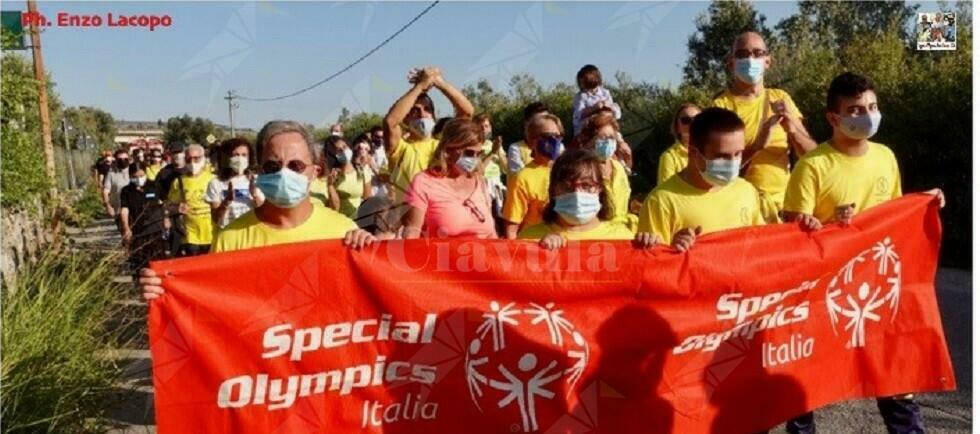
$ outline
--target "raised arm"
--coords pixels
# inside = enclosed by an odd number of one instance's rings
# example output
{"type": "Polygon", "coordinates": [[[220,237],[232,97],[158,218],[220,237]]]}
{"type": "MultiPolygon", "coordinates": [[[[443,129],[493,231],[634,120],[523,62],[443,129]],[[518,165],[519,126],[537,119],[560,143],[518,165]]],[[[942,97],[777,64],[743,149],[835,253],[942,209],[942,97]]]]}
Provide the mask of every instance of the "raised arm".
{"type": "Polygon", "coordinates": [[[384,144],[386,152],[390,154],[398,142],[402,139],[403,135],[401,124],[405,118],[410,112],[419,96],[427,90],[430,85],[428,80],[420,80],[415,83],[411,89],[395,102],[386,115],[383,124],[385,139],[384,144]]]}
{"type": "MultiPolygon", "coordinates": [[[[474,107],[465,95],[449,82],[445,80],[439,70],[435,69],[433,85],[443,93],[451,103],[454,108],[456,118],[471,118],[474,113],[474,107]]],[[[427,69],[424,71],[428,74],[430,71],[427,69]]]]}

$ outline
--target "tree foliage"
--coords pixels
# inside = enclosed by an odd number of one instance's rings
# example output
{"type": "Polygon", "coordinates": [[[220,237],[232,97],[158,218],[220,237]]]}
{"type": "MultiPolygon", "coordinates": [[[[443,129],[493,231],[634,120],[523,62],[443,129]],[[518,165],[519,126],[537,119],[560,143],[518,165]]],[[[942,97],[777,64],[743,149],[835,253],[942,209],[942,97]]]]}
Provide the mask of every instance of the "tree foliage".
{"type": "Polygon", "coordinates": [[[181,141],[189,144],[195,143],[207,146],[207,135],[214,135],[217,141],[224,139],[224,131],[216,127],[212,121],[199,117],[192,118],[187,114],[177,117],[172,117],[167,120],[164,127],[164,141],[168,143],[177,141],[181,141]]]}
{"type": "Polygon", "coordinates": [[[690,55],[683,69],[685,83],[695,86],[707,88],[720,88],[726,81],[726,74],[724,62],[725,55],[729,52],[735,36],[746,31],[756,31],[768,40],[772,31],[765,25],[766,17],[758,13],[748,1],[739,0],[737,1],[713,1],[707,11],[696,18],[696,32],[689,37],[687,45],[690,55]]]}

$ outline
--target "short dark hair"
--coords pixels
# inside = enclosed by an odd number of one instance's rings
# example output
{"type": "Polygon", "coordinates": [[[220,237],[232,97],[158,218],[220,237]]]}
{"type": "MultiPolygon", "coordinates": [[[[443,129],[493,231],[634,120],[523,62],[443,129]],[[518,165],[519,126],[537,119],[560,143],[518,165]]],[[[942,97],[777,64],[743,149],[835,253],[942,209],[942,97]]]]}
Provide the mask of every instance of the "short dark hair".
{"type": "Polygon", "coordinates": [[[249,157],[249,165],[254,164],[257,158],[254,154],[253,147],[251,143],[248,139],[240,137],[236,137],[222,141],[217,148],[219,155],[218,176],[221,181],[226,181],[231,179],[235,175],[230,166],[230,160],[232,153],[236,149],[243,146],[248,149],[249,157]]]}
{"type": "Polygon", "coordinates": [[[116,158],[118,158],[120,154],[129,154],[129,152],[127,149],[123,148],[118,148],[113,152],[113,156],[116,158]]]}
{"type": "Polygon", "coordinates": [[[549,191],[549,201],[543,213],[542,220],[547,223],[554,223],[558,221],[558,214],[555,210],[555,200],[558,183],[574,179],[584,170],[592,170],[598,179],[600,186],[599,198],[601,206],[598,216],[600,220],[609,220],[612,216],[613,210],[607,201],[608,193],[602,181],[602,167],[603,161],[592,149],[570,149],[562,153],[553,164],[550,174],[549,191]]]}
{"type": "Polygon", "coordinates": [[[543,102],[539,101],[535,101],[525,106],[523,113],[523,118],[525,122],[526,122],[536,115],[542,113],[550,113],[549,107],[543,102]]]}
{"type": "Polygon", "coordinates": [[[696,116],[694,118],[690,126],[690,144],[703,154],[709,139],[712,133],[730,133],[744,130],[745,126],[743,122],[736,113],[722,108],[712,107],[704,110],[696,116]]]}
{"type": "Polygon", "coordinates": [[[476,115],[472,118],[474,122],[478,124],[482,124],[484,121],[488,121],[492,122],[490,115],[486,113],[481,113],[476,115]]]}
{"type": "Polygon", "coordinates": [[[431,113],[434,118],[436,114],[433,101],[432,100],[427,93],[423,92],[416,98],[415,104],[420,104],[424,107],[427,112],[431,113]]]}
{"type": "Polygon", "coordinates": [[[167,152],[171,154],[175,154],[184,152],[187,146],[184,142],[180,141],[172,142],[167,146],[167,152]]]}
{"type": "Polygon", "coordinates": [[[128,173],[130,177],[134,177],[136,172],[139,171],[144,171],[145,173],[145,167],[146,167],[143,163],[135,162],[129,165],[128,169],[128,173]]]}
{"type": "Polygon", "coordinates": [[[383,133],[383,129],[380,125],[376,125],[372,127],[371,126],[370,132],[372,135],[379,132],[383,133]]]}
{"type": "Polygon", "coordinates": [[[827,104],[826,108],[827,112],[838,112],[841,98],[846,97],[856,97],[866,91],[875,91],[875,87],[873,83],[869,78],[850,72],[846,72],[834,78],[830,84],[827,95],[827,104]]]}
{"type": "MultiPolygon", "coordinates": [[[[338,166],[338,161],[336,156],[337,150],[337,144],[342,141],[347,143],[343,137],[330,135],[324,140],[322,154],[325,159],[325,169],[330,169],[338,166]]],[[[314,161],[314,164],[318,164],[319,162],[314,161]]]]}
{"type": "Polygon", "coordinates": [[[576,76],[576,80],[580,90],[584,90],[593,89],[598,86],[602,85],[602,78],[601,73],[595,65],[587,64],[579,70],[576,76]]]}

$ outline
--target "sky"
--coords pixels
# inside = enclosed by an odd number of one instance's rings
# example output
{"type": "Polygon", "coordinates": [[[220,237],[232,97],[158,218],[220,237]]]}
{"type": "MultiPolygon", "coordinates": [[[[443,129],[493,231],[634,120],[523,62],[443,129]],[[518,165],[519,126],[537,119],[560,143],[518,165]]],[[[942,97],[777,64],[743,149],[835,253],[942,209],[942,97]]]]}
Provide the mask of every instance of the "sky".
{"type": "MultiPolygon", "coordinates": [[[[66,106],[89,105],[109,111],[116,119],[152,121],[186,113],[228,124],[227,91],[256,98],[288,94],[322,80],[362,56],[428,6],[428,2],[39,2],[39,11],[53,23],[59,13],[99,15],[104,21],[100,27],[47,27],[42,34],[43,60],[56,82],[56,90],[66,106]],[[107,14],[115,16],[135,14],[169,16],[173,24],[152,30],[136,27],[108,27],[107,14]]],[[[610,80],[616,71],[625,71],[637,80],[676,85],[682,80],[682,67],[687,58],[686,40],[695,30],[695,18],[707,9],[709,2],[442,2],[391,42],[336,79],[295,97],[273,102],[238,101],[234,125],[257,129],[269,119],[290,119],[322,126],[334,122],[342,109],[382,113],[408,88],[407,70],[420,65],[439,65],[445,78],[459,88],[485,77],[499,90],[505,90],[508,78],[524,71],[546,85],[561,81],[573,83],[576,71],[587,62],[597,65],[610,80]]],[[[797,10],[796,2],[755,2],[771,27],[797,10]]],[[[4,1],[3,10],[26,10],[26,2],[4,1]]],[[[446,99],[435,95],[438,113],[451,111],[446,99]]],[[[936,10],[934,3],[920,2],[920,11],[936,10]]]]}

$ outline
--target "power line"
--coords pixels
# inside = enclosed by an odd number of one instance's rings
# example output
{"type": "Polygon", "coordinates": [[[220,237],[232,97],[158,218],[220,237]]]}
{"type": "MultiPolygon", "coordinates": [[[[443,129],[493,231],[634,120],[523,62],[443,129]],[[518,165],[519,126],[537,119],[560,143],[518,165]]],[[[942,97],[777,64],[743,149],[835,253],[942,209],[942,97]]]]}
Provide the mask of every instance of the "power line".
{"type": "Polygon", "coordinates": [[[333,79],[354,67],[380,49],[420,19],[442,0],[435,0],[427,7],[390,36],[372,49],[350,64],[333,74],[307,87],[301,89],[289,94],[275,97],[268,97],[260,98],[235,95],[234,98],[250,101],[263,102],[280,100],[296,96],[313,89],[333,79]]]}

